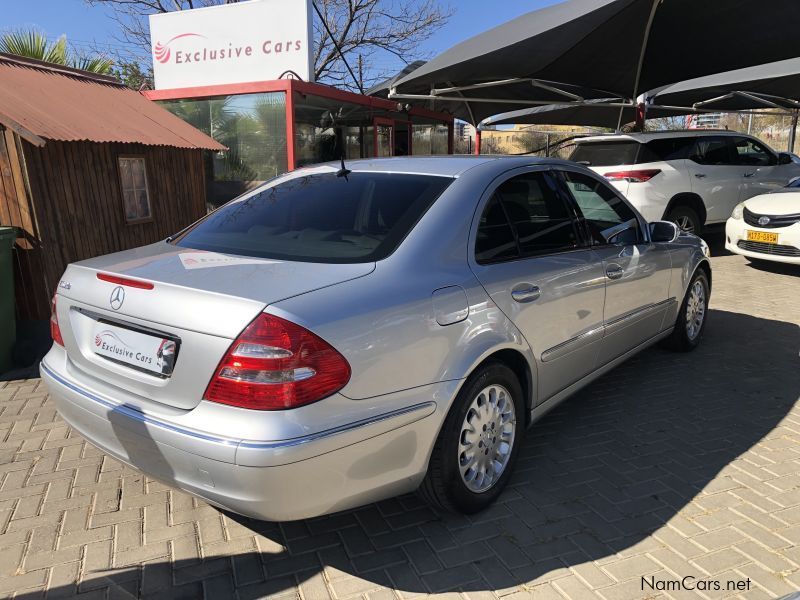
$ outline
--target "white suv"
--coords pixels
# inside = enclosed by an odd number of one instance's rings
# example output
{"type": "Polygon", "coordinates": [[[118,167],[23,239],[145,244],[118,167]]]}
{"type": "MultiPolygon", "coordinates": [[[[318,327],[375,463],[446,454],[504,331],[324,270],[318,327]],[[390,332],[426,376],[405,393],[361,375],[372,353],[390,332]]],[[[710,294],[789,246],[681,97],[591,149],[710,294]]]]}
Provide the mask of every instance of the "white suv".
{"type": "Polygon", "coordinates": [[[794,163],[788,153],[777,153],[754,137],[734,132],[714,130],[688,130],[594,136],[580,139],[569,159],[587,166],[605,177],[630,200],[648,221],[667,220],[675,222],[684,230],[698,234],[706,224],[725,223],[735,206],[748,198],[785,186],[792,178],[800,176],[800,164],[794,163]]]}

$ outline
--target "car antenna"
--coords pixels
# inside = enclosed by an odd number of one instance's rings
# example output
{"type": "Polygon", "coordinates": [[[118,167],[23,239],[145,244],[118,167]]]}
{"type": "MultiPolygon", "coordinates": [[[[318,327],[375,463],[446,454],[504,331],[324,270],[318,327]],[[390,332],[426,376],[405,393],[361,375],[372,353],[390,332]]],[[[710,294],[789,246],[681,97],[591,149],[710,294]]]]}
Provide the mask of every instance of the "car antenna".
{"type": "Polygon", "coordinates": [[[348,176],[352,171],[346,168],[343,154],[340,158],[341,162],[341,168],[337,171],[336,176],[339,177],[344,177],[346,181],[349,181],[348,176]]]}

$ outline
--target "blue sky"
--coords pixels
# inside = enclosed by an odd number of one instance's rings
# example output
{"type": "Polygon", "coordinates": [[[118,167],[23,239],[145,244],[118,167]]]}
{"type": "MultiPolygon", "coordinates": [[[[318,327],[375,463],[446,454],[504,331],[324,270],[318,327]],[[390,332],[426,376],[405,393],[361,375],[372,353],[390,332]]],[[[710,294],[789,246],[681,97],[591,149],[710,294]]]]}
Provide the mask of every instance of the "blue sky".
{"type": "MultiPolygon", "coordinates": [[[[0,30],[23,28],[34,26],[55,37],[65,33],[73,46],[88,47],[95,42],[99,47],[118,44],[114,38],[116,25],[102,8],[90,7],[82,0],[2,0],[3,8],[0,30]]],[[[554,3],[557,0],[498,0],[491,2],[484,0],[451,0],[450,4],[455,10],[452,20],[420,49],[424,52],[436,53],[446,49],[456,43],[529,11],[554,3]]]]}

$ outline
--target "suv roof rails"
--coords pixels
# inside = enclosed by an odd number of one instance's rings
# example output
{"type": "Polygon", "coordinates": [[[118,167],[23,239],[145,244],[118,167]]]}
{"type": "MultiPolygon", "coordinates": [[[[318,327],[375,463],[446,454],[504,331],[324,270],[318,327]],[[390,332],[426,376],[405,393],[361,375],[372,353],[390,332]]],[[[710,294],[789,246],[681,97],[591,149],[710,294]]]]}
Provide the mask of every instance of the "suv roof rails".
{"type": "Polygon", "coordinates": [[[717,133],[725,133],[740,134],[740,132],[728,129],[720,128],[695,128],[693,129],[676,129],[670,130],[650,131],[640,132],[646,134],[650,133],[657,134],[684,133],[702,133],[706,132],[717,133]]]}
{"type": "Polygon", "coordinates": [[[695,129],[683,129],[661,130],[638,132],[614,132],[591,134],[582,137],[593,137],[591,138],[602,137],[628,136],[651,135],[661,135],[682,134],[725,133],[735,135],[751,135],[733,130],[718,128],[697,128],[695,129]]]}

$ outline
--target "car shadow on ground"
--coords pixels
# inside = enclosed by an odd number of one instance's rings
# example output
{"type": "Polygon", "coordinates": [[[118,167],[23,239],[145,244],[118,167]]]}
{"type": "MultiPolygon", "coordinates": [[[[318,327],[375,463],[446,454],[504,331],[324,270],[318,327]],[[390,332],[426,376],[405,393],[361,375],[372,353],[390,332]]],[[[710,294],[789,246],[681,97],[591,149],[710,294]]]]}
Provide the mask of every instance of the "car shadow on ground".
{"type": "MultiPolygon", "coordinates": [[[[787,275],[796,277],[800,277],[800,265],[797,265],[781,263],[764,260],[759,260],[755,261],[749,261],[749,266],[763,272],[781,275],[787,275]]],[[[800,290],[797,295],[800,296],[800,290]]]]}
{"type": "MultiPolygon", "coordinates": [[[[731,463],[766,437],[783,435],[775,430],[793,407],[800,393],[800,370],[797,365],[800,331],[798,325],[712,309],[703,343],[694,353],[678,354],[651,348],[593,383],[529,429],[510,485],[491,509],[470,517],[437,513],[412,494],[329,516],[291,523],[268,523],[226,514],[242,536],[242,527],[258,537],[261,550],[194,560],[153,562],[124,571],[84,573],[84,585],[66,584],[59,592],[70,595],[89,588],[107,587],[145,598],[157,573],[170,577],[170,586],[159,591],[174,599],[202,594],[219,599],[238,593],[240,598],[290,593],[298,583],[320,591],[322,570],[339,597],[381,585],[405,592],[424,592],[500,590],[534,582],[553,571],[631,551],[671,520],[678,530],[687,519],[681,514],[699,493],[743,487],[731,463]]],[[[696,504],[690,514],[697,519],[696,504]]]]}
{"type": "Polygon", "coordinates": [[[724,227],[725,226],[713,225],[711,226],[707,226],[706,230],[700,236],[708,243],[712,256],[730,256],[734,254],[725,248],[725,243],[726,239],[724,227]]]}

